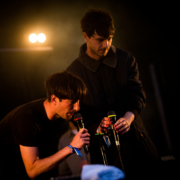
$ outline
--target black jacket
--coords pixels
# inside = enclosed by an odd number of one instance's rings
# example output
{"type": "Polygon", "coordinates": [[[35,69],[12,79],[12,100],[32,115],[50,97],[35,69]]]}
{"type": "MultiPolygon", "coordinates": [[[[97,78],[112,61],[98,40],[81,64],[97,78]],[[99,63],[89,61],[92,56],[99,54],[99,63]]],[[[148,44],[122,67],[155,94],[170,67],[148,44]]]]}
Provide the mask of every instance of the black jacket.
{"type": "MultiPolygon", "coordinates": [[[[126,170],[131,169],[141,159],[141,162],[145,162],[147,160],[157,159],[157,154],[156,149],[147,132],[139,115],[142,110],[145,106],[145,101],[146,97],[139,77],[138,65],[135,59],[130,53],[114,47],[114,46],[111,47],[108,53],[103,60],[99,61],[95,60],[91,58],[85,53],[86,49],[86,44],[81,46],[79,57],[75,60],[72,63],[67,69],[67,70],[80,77],[85,83],[87,87],[88,91],[87,95],[84,99],[80,101],[80,112],[82,115],[85,126],[89,131],[91,135],[91,153],[92,163],[101,163],[98,159],[101,154],[97,155],[98,141],[94,135],[103,117],[107,117],[107,113],[112,110],[115,111],[118,120],[122,116],[128,111],[132,111],[135,115],[135,119],[131,125],[129,132],[124,135],[120,136],[121,150],[122,157],[124,164],[126,170]]],[[[107,155],[113,156],[116,160],[117,154],[112,152],[111,148],[107,148],[107,155]]],[[[119,166],[112,160],[113,158],[109,158],[110,164],[119,166]]]]}

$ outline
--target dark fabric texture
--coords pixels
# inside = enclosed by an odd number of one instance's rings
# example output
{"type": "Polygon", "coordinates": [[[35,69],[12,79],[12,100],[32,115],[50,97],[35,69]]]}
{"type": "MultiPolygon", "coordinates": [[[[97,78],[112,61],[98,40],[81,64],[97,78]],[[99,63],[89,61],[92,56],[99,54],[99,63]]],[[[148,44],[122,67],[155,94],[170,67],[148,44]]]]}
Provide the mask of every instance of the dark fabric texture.
{"type": "MultiPolygon", "coordinates": [[[[98,137],[94,135],[103,117],[107,117],[107,113],[112,110],[115,111],[117,120],[124,115],[128,110],[135,114],[135,118],[128,133],[120,136],[120,150],[126,174],[131,178],[132,173],[134,173],[133,177],[141,178],[142,170],[140,174],[140,169],[145,170],[154,166],[154,162],[158,160],[158,156],[155,145],[154,145],[147,132],[139,115],[145,106],[146,95],[143,89],[141,81],[139,79],[138,65],[135,59],[130,53],[114,47],[113,45],[103,60],[98,61],[91,58],[85,53],[86,49],[86,44],[81,46],[79,57],[71,63],[67,70],[80,77],[86,84],[88,91],[87,95],[80,103],[80,112],[82,115],[85,126],[89,131],[91,135],[91,143],[90,148],[91,158],[91,162],[95,164],[99,163],[103,164],[102,156],[100,150],[98,137]]],[[[114,165],[122,169],[118,156],[118,153],[112,136],[110,136],[112,145],[108,149],[105,144],[107,158],[110,165],[114,165]]]]}
{"type": "Polygon", "coordinates": [[[57,124],[57,120],[52,122],[48,120],[43,104],[46,99],[41,99],[19,106],[13,110],[0,121],[0,175],[2,175],[9,180],[8,176],[19,179],[28,179],[21,156],[20,152],[19,145],[35,147],[39,147],[39,157],[42,158],[47,157],[52,154],[50,149],[52,146],[52,139],[55,135],[55,131],[57,124]]]}

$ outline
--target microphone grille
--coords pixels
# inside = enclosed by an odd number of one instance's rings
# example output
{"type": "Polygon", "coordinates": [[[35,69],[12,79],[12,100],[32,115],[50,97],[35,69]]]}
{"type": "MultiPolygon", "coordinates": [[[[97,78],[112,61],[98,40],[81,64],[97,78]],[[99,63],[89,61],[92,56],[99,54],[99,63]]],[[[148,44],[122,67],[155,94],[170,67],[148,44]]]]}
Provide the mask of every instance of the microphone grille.
{"type": "Polygon", "coordinates": [[[80,113],[76,113],[75,115],[74,113],[74,121],[81,119],[82,119],[82,117],[80,113]]]}
{"type": "Polygon", "coordinates": [[[111,115],[116,115],[114,111],[109,111],[107,114],[108,116],[111,115]]]}

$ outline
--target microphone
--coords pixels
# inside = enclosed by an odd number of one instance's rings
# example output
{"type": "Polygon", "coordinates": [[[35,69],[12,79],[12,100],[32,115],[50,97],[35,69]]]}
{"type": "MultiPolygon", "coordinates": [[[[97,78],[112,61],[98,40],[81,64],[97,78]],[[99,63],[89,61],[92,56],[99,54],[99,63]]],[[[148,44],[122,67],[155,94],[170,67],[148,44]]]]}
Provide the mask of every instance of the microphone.
{"type": "MultiPolygon", "coordinates": [[[[83,118],[82,117],[80,113],[76,113],[74,116],[74,121],[77,123],[78,127],[78,131],[83,128],[84,128],[83,118]]],[[[88,151],[88,145],[86,145],[85,144],[84,149],[87,155],[88,151]]]]}
{"type": "Polygon", "coordinates": [[[84,128],[83,118],[82,117],[80,113],[76,113],[74,116],[74,121],[77,123],[78,127],[78,131],[83,128],[84,128]]]}
{"type": "Polygon", "coordinates": [[[116,121],[116,115],[114,111],[109,111],[107,114],[110,119],[110,120],[114,125],[116,121]]]}
{"type": "Polygon", "coordinates": [[[120,146],[119,137],[118,132],[117,134],[114,128],[114,125],[116,121],[116,115],[114,111],[109,111],[107,115],[108,117],[108,119],[109,117],[112,124],[111,123],[110,128],[113,132],[115,140],[116,146],[120,146]]]}
{"type": "Polygon", "coordinates": [[[119,158],[121,165],[123,171],[125,172],[124,167],[122,160],[120,151],[120,147],[119,134],[117,133],[116,132],[114,128],[114,125],[116,121],[116,115],[114,111],[109,111],[107,115],[110,120],[112,123],[110,126],[110,128],[113,132],[115,140],[115,142],[119,156],[119,158]]]}

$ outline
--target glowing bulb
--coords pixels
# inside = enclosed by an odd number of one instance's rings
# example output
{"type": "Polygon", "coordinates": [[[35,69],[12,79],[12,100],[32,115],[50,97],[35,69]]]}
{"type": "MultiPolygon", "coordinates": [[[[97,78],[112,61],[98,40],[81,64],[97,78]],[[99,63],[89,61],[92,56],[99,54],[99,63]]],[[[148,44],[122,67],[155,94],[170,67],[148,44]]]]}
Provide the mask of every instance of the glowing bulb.
{"type": "Polygon", "coordinates": [[[46,36],[42,33],[38,34],[38,38],[37,36],[39,42],[41,43],[45,42],[46,38],[46,36]]]}
{"type": "Polygon", "coordinates": [[[31,43],[35,43],[36,42],[38,38],[36,34],[35,33],[31,33],[33,34],[30,34],[29,39],[31,43]]]}

